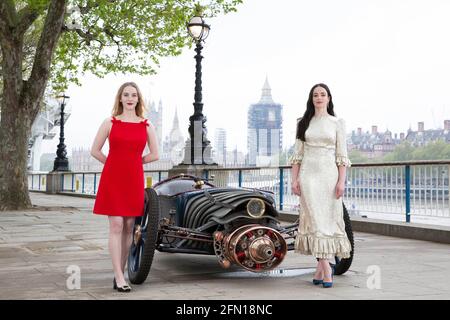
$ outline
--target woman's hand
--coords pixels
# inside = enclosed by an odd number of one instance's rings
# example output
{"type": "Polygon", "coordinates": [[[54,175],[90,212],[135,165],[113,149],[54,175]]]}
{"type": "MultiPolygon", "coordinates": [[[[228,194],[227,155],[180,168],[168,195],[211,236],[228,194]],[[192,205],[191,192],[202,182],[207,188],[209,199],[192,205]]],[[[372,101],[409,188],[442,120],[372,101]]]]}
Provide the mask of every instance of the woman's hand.
{"type": "Polygon", "coordinates": [[[292,181],[291,188],[292,193],[299,196],[301,195],[300,189],[300,185],[298,179],[294,181],[292,181]]]}
{"type": "Polygon", "coordinates": [[[343,196],[345,188],[345,181],[338,181],[336,185],[335,192],[337,200],[338,199],[343,196]]]}

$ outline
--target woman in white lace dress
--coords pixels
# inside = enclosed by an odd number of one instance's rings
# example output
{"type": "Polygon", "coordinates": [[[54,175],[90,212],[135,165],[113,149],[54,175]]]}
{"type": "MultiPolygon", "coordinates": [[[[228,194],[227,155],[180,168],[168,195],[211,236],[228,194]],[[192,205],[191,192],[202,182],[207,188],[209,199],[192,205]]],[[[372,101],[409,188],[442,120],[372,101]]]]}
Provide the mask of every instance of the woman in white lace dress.
{"type": "Polygon", "coordinates": [[[329,263],[329,259],[350,257],[351,245],[345,231],[342,198],[345,186],[346,167],[351,165],[347,155],[345,127],[344,121],[334,116],[332,97],[329,88],[324,84],[317,84],[311,89],[307,103],[307,108],[297,127],[296,141],[294,153],[289,159],[292,166],[292,192],[300,197],[300,218],[298,232],[295,243],[295,250],[302,254],[311,255],[318,259],[317,269],[313,279],[313,283],[328,288],[332,286],[332,271],[329,263]]]}

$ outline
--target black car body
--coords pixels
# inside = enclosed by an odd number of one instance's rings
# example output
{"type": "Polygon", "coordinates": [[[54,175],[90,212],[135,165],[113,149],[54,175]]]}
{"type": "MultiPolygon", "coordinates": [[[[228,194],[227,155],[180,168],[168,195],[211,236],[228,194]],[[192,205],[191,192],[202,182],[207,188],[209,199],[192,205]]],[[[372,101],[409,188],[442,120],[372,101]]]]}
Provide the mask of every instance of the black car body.
{"type": "MultiPolygon", "coordinates": [[[[144,215],[136,219],[133,239],[128,260],[128,272],[130,281],[136,284],[144,282],[150,270],[155,250],[163,252],[216,255],[221,266],[227,269],[232,263],[252,272],[262,272],[271,270],[280,264],[289,250],[293,249],[295,236],[298,228],[298,222],[287,226],[279,220],[280,215],[275,206],[274,194],[269,191],[251,188],[216,187],[209,182],[190,175],[180,175],[165,180],[145,190],[145,198],[144,215]]],[[[352,249],[352,258],[340,260],[336,258],[335,273],[340,275],[349,269],[353,255],[352,249]]],[[[344,216],[347,234],[353,246],[353,235],[347,211],[344,206],[344,216]]]]}

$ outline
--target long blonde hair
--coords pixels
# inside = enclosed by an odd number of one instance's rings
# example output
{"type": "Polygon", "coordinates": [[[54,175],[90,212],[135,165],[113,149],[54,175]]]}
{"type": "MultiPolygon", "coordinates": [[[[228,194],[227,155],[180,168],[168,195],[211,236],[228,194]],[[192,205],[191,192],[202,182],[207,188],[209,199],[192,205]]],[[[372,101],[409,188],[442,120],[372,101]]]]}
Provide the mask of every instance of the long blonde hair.
{"type": "Polygon", "coordinates": [[[132,82],[125,82],[125,83],[121,85],[116,95],[116,96],[112,112],[112,116],[117,116],[123,113],[123,106],[120,100],[123,91],[125,87],[130,86],[135,88],[137,92],[138,96],[138,100],[137,104],[135,108],[136,115],[142,118],[144,118],[144,112],[146,109],[144,100],[141,92],[136,83],[132,82]]]}

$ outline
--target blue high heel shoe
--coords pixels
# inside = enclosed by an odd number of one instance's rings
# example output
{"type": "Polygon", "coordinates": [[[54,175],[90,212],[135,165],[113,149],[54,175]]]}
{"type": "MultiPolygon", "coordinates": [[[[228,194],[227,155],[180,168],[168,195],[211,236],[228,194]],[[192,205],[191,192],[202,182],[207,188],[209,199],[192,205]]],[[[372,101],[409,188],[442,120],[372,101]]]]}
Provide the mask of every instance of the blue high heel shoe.
{"type": "Polygon", "coordinates": [[[312,281],[313,284],[315,285],[319,285],[323,283],[323,279],[317,279],[313,278],[312,281]]]}
{"type": "MultiPolygon", "coordinates": [[[[328,282],[322,281],[322,284],[323,288],[330,288],[333,286],[333,282],[334,281],[328,282]]],[[[333,281],[333,277],[335,271],[335,267],[334,266],[330,266],[331,268],[331,277],[333,281]]]]}
{"type": "Polygon", "coordinates": [[[312,283],[315,285],[319,285],[323,283],[323,280],[314,279],[313,277],[312,283]]]}

